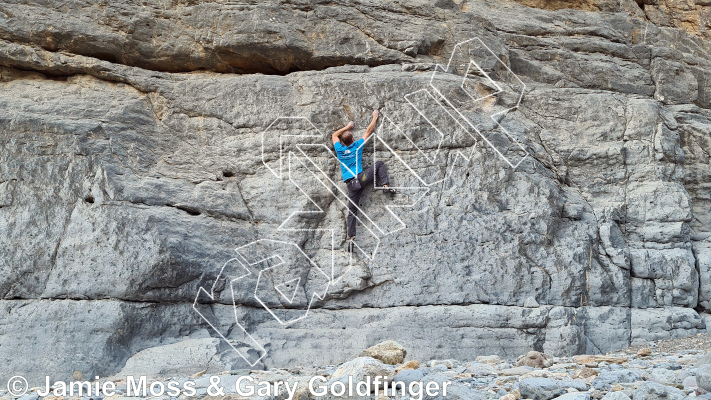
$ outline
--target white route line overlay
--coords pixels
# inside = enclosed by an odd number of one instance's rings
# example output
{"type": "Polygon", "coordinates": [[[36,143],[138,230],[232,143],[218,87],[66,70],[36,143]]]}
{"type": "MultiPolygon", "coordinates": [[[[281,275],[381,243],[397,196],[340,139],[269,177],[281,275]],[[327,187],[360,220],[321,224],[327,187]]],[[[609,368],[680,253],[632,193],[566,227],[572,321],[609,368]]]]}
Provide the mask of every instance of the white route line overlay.
{"type": "MultiPolygon", "coordinates": [[[[267,239],[260,239],[242,246],[234,250],[245,260],[238,258],[230,259],[224,264],[209,291],[201,287],[193,304],[193,308],[224,341],[251,366],[255,365],[267,355],[267,350],[246,330],[237,317],[237,304],[233,284],[238,281],[252,274],[245,264],[252,266],[274,259],[278,262],[266,268],[260,269],[253,295],[256,300],[270,313],[273,318],[283,326],[297,322],[307,317],[313,303],[317,300],[324,300],[331,282],[328,275],[310,258],[306,254],[298,245],[290,242],[267,239]],[[315,270],[326,278],[327,282],[322,292],[314,292],[309,301],[307,309],[297,318],[285,321],[278,317],[258,295],[259,283],[267,271],[286,264],[283,259],[277,254],[257,259],[250,263],[240,250],[261,243],[278,243],[296,248],[315,270]],[[236,262],[244,270],[243,274],[233,277],[225,276],[229,283],[236,326],[244,333],[251,343],[261,354],[256,360],[250,361],[249,355],[244,353],[222,334],[218,328],[199,309],[201,293],[214,302],[215,298],[215,287],[223,276],[225,269],[231,262],[236,262]]],[[[297,291],[290,297],[280,290],[278,286],[283,286],[296,280],[300,282],[300,278],[296,278],[274,286],[277,292],[281,295],[291,304],[297,291]]]]}
{"type": "MultiPolygon", "coordinates": [[[[526,87],[523,82],[480,38],[476,37],[456,44],[446,66],[436,65],[429,82],[430,88],[486,143],[514,170],[530,155],[523,145],[504,128],[496,117],[503,115],[519,107],[526,87]],[[489,115],[495,124],[523,153],[521,160],[514,164],[482,134],[474,122],[453,104],[434,84],[437,73],[447,73],[459,48],[474,41],[482,45],[522,86],[515,106],[489,115]]],[[[238,257],[224,263],[209,292],[201,287],[192,306],[217,334],[252,367],[266,356],[267,350],[238,322],[236,297],[231,284],[252,274],[238,257]],[[246,273],[229,280],[236,325],[246,336],[261,355],[254,361],[230,342],[210,320],[198,310],[199,299],[202,293],[214,302],[215,296],[214,290],[229,262],[238,262],[246,273]]],[[[307,316],[314,301],[325,299],[329,287],[345,276],[353,264],[353,252],[349,258],[349,264],[344,273],[336,278],[335,253],[335,241],[336,233],[334,228],[287,228],[288,223],[300,215],[325,212],[292,177],[292,161],[306,168],[317,181],[346,209],[352,203],[347,194],[305,151],[305,147],[323,147],[332,158],[339,159],[327,145],[320,143],[295,143],[300,154],[288,151],[288,180],[316,207],[317,211],[296,210],[278,227],[276,231],[292,231],[329,232],[331,237],[331,275],[327,274],[294,243],[264,239],[251,242],[236,249],[238,255],[241,249],[264,241],[268,241],[296,247],[315,269],[329,280],[322,294],[314,293],[303,315],[293,320],[283,321],[259,297],[257,292],[263,272],[286,263],[278,255],[265,258],[248,265],[256,264],[271,259],[278,259],[277,264],[260,271],[253,296],[281,325],[287,325],[303,319],[307,316]]],[[[445,181],[452,173],[459,157],[469,160],[477,145],[476,139],[465,126],[425,87],[403,96],[409,104],[439,135],[440,139],[432,157],[423,150],[396,124],[385,114],[381,115],[431,164],[439,152],[445,135],[409,97],[423,91],[440,106],[474,141],[469,156],[459,150],[449,155],[452,160],[449,168],[441,179],[428,184],[381,136],[382,121],[378,129],[371,136],[375,142],[383,145],[423,186],[392,187],[399,190],[422,190],[421,194],[408,204],[384,206],[389,214],[396,219],[400,227],[392,231],[387,232],[376,224],[360,205],[354,204],[359,213],[355,218],[368,233],[372,235],[376,243],[370,255],[356,243],[357,250],[370,261],[375,261],[381,238],[406,228],[406,224],[392,209],[412,207],[424,197],[435,185],[445,181]],[[365,221],[369,222],[377,231],[372,230],[365,221]]],[[[324,140],[325,136],[308,118],[299,116],[277,117],[262,133],[262,164],[278,179],[284,179],[284,139],[291,137],[302,139],[324,140]],[[304,120],[319,134],[312,135],[279,135],[278,172],[268,165],[265,150],[266,133],[280,120],[304,120]]],[[[489,76],[481,66],[469,57],[470,61],[464,74],[460,87],[475,103],[502,93],[503,89],[489,76]],[[497,90],[483,97],[475,98],[465,88],[467,76],[473,65],[497,90]]],[[[279,288],[294,281],[297,288],[301,281],[300,277],[275,285],[275,289],[290,305],[294,300],[296,290],[289,296],[279,288]]],[[[354,171],[338,161],[339,166],[355,175],[354,171]]],[[[375,165],[377,147],[373,145],[373,165],[375,165]]],[[[369,138],[357,149],[359,150],[369,142],[369,138]]]]}
{"type": "MultiPolygon", "coordinates": [[[[437,64],[430,80],[430,85],[447,103],[466,122],[512,169],[516,169],[528,156],[529,154],[520,142],[505,129],[495,117],[499,115],[504,115],[520,106],[526,86],[524,82],[478,37],[477,37],[458,43],[454,48],[446,67],[437,64]],[[472,121],[468,118],[445,96],[440,91],[434,84],[435,77],[440,68],[444,74],[448,71],[451,65],[458,48],[468,43],[477,41],[478,42],[520,83],[521,89],[516,104],[512,107],[493,114],[489,116],[500,129],[506,134],[508,138],[520,148],[524,155],[515,165],[505,156],[483,135],[472,121]]],[[[470,58],[470,62],[464,76],[460,86],[465,93],[470,96],[475,103],[503,92],[503,89],[482,69],[480,65],[470,58]],[[472,64],[499,90],[481,98],[474,98],[464,86],[466,81],[467,76],[472,64]]]]}

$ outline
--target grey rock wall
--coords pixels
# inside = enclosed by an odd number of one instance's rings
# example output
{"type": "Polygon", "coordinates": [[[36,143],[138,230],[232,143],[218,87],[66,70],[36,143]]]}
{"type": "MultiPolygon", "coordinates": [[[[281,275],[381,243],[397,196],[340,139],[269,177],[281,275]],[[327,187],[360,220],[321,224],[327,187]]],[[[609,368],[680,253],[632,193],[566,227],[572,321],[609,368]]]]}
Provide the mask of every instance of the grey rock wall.
{"type": "MultiPolygon", "coordinates": [[[[213,2],[27,2],[19,0],[0,5],[0,304],[0,371],[39,379],[46,374],[66,380],[76,369],[88,376],[117,374],[131,354],[153,346],[218,337],[191,307],[200,287],[210,287],[236,248],[258,239],[277,237],[296,242],[319,263],[330,258],[330,240],[320,231],[286,233],[276,229],[294,212],[314,205],[289,182],[275,178],[262,162],[262,134],[278,116],[308,117],[324,136],[353,118],[360,133],[376,107],[431,153],[424,122],[408,105],[403,95],[428,86],[435,63],[445,63],[458,42],[479,36],[527,86],[521,104],[502,122],[531,155],[514,171],[484,142],[445,142],[440,152],[445,159],[459,150],[469,152],[442,184],[436,185],[414,208],[398,213],[408,227],[382,239],[375,262],[360,259],[305,319],[284,329],[252,297],[253,280],[234,284],[239,320],[269,351],[258,367],[337,363],[378,342],[392,338],[405,346],[413,359],[473,358],[486,353],[514,357],[534,349],[562,355],[608,351],[643,341],[679,337],[706,330],[698,312],[711,309],[711,43],[673,28],[660,28],[634,14],[535,9],[508,2],[266,2],[237,4],[213,2]]],[[[310,228],[337,228],[335,260],[345,261],[345,208],[315,185],[308,191],[323,212],[301,222],[310,228]]],[[[246,337],[234,324],[230,291],[222,283],[214,303],[202,305],[232,342],[246,344],[246,337]]],[[[393,150],[422,177],[437,174],[406,141],[395,141],[393,150]]],[[[239,368],[247,365],[222,341],[205,368],[239,368]]],[[[411,183],[407,169],[392,156],[387,161],[395,183],[411,183]]],[[[389,200],[380,193],[369,193],[363,204],[367,210],[382,210],[389,200]]],[[[322,154],[313,157],[337,181],[336,164],[322,154]]],[[[278,144],[266,143],[267,164],[277,161],[278,144]]],[[[443,86],[458,81],[444,76],[443,86]]]]}

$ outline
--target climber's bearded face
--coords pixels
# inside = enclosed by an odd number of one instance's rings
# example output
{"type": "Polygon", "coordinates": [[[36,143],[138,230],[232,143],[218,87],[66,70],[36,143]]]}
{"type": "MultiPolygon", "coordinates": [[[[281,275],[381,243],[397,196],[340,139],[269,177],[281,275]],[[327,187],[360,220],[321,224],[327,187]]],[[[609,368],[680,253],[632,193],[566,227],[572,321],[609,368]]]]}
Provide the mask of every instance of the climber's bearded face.
{"type": "Polygon", "coordinates": [[[348,146],[352,144],[353,142],[353,136],[352,131],[347,131],[341,135],[341,139],[344,144],[344,145],[348,146]]]}

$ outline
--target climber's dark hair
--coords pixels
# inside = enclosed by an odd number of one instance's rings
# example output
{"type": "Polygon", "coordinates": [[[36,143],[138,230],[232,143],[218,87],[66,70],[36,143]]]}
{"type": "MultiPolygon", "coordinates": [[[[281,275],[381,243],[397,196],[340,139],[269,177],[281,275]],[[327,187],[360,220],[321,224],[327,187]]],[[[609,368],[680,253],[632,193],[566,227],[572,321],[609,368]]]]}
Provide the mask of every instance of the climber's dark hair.
{"type": "Polygon", "coordinates": [[[341,139],[344,145],[348,146],[352,144],[353,142],[353,135],[351,131],[347,131],[341,135],[341,139]]]}

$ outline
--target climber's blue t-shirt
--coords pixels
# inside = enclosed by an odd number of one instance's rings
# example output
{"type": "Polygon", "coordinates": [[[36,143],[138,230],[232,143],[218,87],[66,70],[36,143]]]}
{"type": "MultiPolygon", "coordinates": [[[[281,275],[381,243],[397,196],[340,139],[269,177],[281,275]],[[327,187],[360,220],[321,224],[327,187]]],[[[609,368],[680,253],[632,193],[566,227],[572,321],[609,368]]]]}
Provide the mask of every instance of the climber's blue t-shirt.
{"type": "Polygon", "coordinates": [[[362,172],[362,155],[364,146],[363,145],[364,141],[362,138],[347,146],[345,146],[339,142],[335,142],[334,146],[338,158],[340,162],[340,166],[343,182],[362,172]]]}

